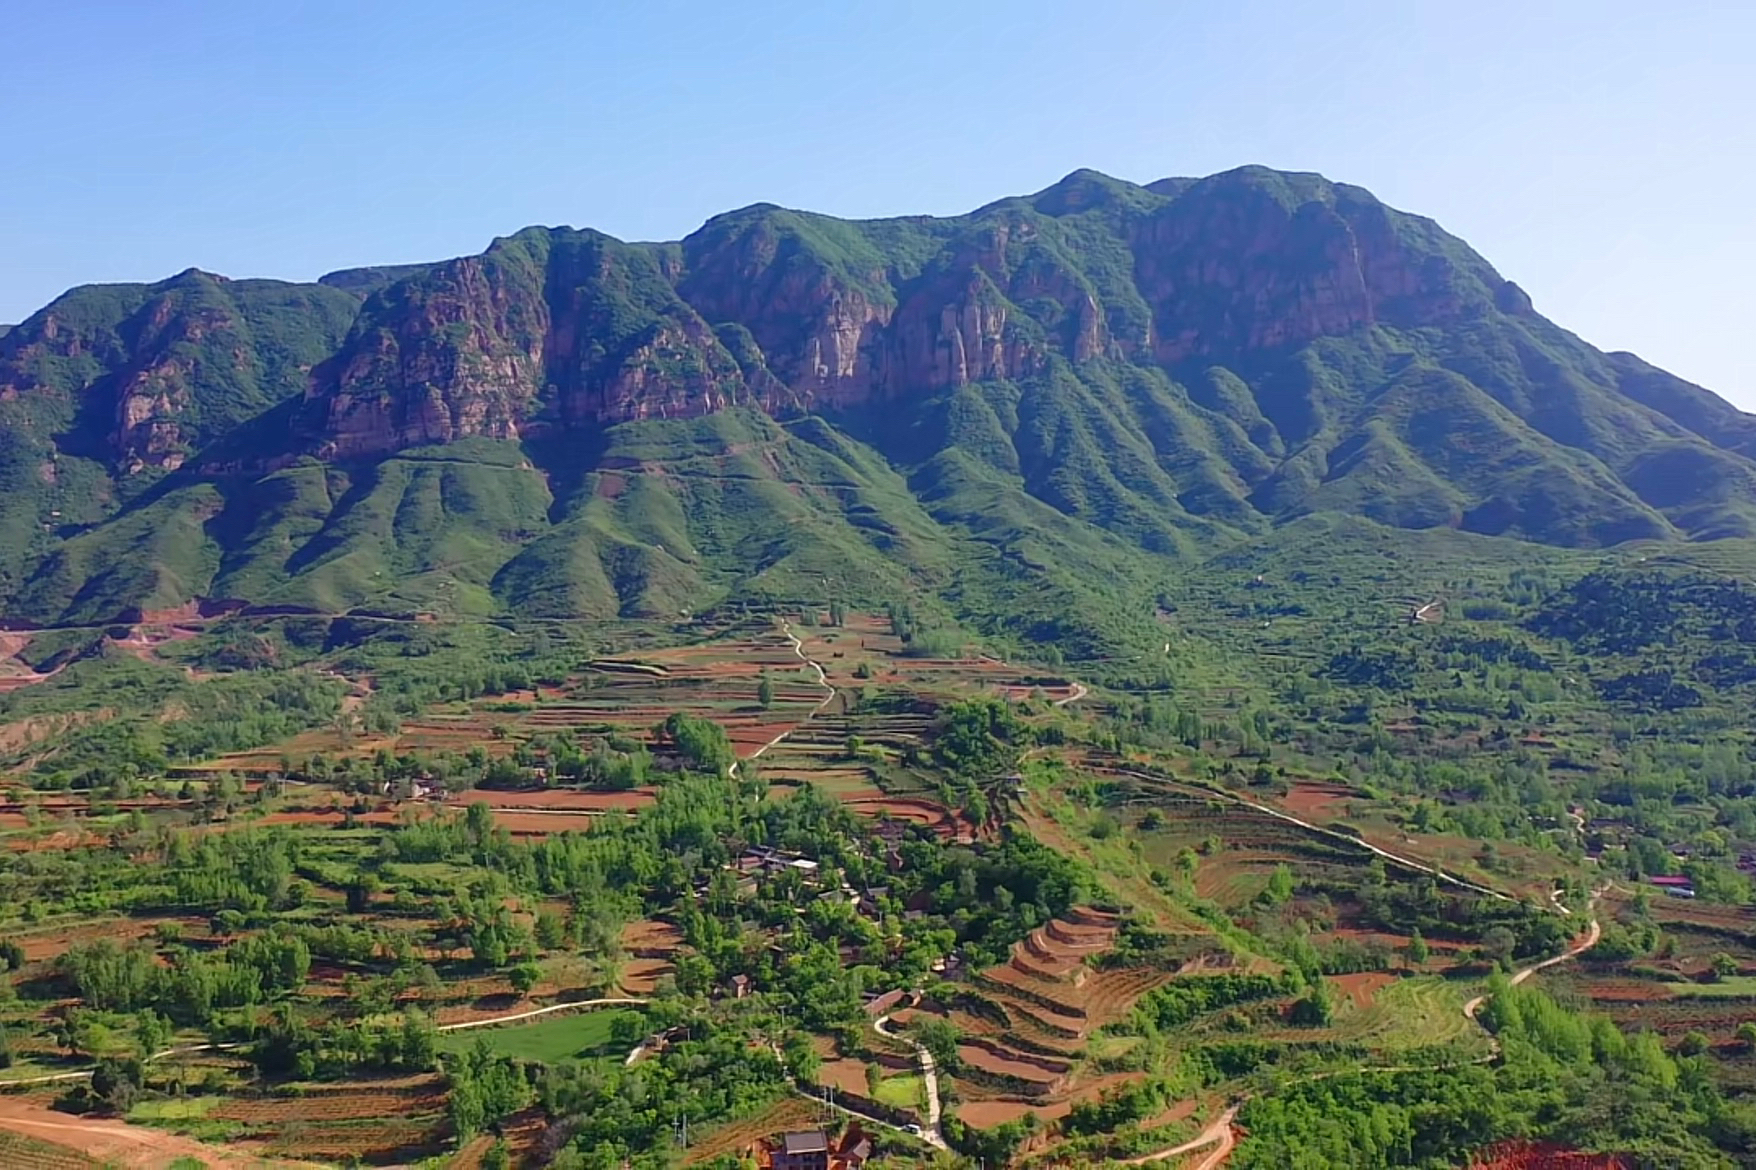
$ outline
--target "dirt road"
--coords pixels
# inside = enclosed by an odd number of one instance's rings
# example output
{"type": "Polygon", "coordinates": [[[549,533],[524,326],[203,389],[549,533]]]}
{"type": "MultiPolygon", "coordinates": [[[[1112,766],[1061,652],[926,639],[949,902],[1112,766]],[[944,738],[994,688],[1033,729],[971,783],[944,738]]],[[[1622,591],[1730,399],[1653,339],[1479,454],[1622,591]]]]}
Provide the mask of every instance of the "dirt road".
{"type": "MultiPolygon", "coordinates": [[[[1537,972],[1575,958],[1594,947],[1601,937],[1601,924],[1595,917],[1590,923],[1587,931],[1580,941],[1572,945],[1562,953],[1526,967],[1514,973],[1509,982],[1514,986],[1521,984],[1537,972]]],[[[1464,1015],[1473,1022],[1486,999],[1486,995],[1478,995],[1464,1005],[1464,1015]]]]}
{"type": "Polygon", "coordinates": [[[1243,1103],[1235,1103],[1229,1107],[1193,1139],[1178,1145],[1123,1161],[1124,1165],[1136,1165],[1167,1160],[1216,1144],[1215,1150],[1207,1154],[1197,1166],[1205,1171],[1220,1167],[1236,1145],[1236,1135],[1231,1125],[1243,1103]]]}
{"type": "MultiPolygon", "coordinates": [[[[829,683],[824,669],[821,664],[811,659],[804,653],[802,641],[793,632],[789,624],[783,621],[781,625],[785,636],[791,644],[794,654],[817,673],[819,683],[826,691],[824,698],[819,701],[800,724],[816,716],[835,699],[837,692],[834,686],[829,683]]],[[[797,726],[783,730],[752,753],[748,759],[755,760],[780,743],[797,730],[797,726]]],[[[728,768],[728,774],[735,779],[738,775],[738,762],[734,761],[728,768]]]]}
{"type": "Polygon", "coordinates": [[[1083,698],[1088,694],[1088,690],[1083,684],[1076,681],[1070,681],[1070,693],[1062,699],[1054,701],[1052,707],[1065,707],[1083,698]]]}
{"type": "Polygon", "coordinates": [[[1345,834],[1326,826],[1317,825],[1283,810],[1247,799],[1223,789],[1172,776],[1159,776],[1125,768],[1101,767],[1092,771],[1132,777],[1142,780],[1178,785],[1236,804],[1367,851],[1393,863],[1429,874],[1439,881],[1505,902],[1515,901],[1504,893],[1445,872],[1440,868],[1388,851],[1352,834],[1345,834]]]}
{"type": "Polygon", "coordinates": [[[93,1165],[127,1168],[165,1168],[180,1160],[196,1160],[209,1168],[240,1169],[266,1166],[262,1156],[238,1149],[214,1145],[118,1120],[88,1120],[76,1115],[62,1113],[12,1097],[0,1097],[0,1129],[69,1147],[89,1156],[93,1165]]]}

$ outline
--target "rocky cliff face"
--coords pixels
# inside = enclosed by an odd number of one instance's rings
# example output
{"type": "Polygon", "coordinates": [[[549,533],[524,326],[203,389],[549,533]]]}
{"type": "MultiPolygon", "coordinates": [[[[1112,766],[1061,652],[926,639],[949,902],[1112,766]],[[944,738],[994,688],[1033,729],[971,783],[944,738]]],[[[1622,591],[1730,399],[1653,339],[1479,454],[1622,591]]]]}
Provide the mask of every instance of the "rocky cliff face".
{"type": "Polygon", "coordinates": [[[1484,261],[1431,224],[1388,209],[1364,192],[1319,179],[1250,168],[1199,182],[1169,181],[1144,190],[1084,171],[1032,198],[1003,201],[966,217],[850,223],[761,205],[716,218],[676,246],[638,246],[571,229],[530,229],[476,257],[409,272],[395,281],[370,269],[343,282],[357,288],[378,283],[343,351],[316,373],[307,391],[307,442],[319,455],[367,455],[472,435],[507,438],[546,428],[704,414],[746,401],[772,412],[839,410],[1040,373],[1057,357],[1076,364],[1104,356],[1171,367],[1293,347],[1386,322],[1404,327],[1443,324],[1492,309],[1501,280],[1484,261]]]}
{"type": "Polygon", "coordinates": [[[94,286],[73,290],[0,338],[0,400],[19,402],[23,414],[15,425],[59,432],[71,453],[98,459],[127,475],[155,467],[174,471],[197,448],[287,397],[339,341],[359,302],[345,292],[269,281],[231,281],[192,269],[157,285],[94,286]]]}
{"type": "Polygon", "coordinates": [[[200,594],[334,604],[407,589],[437,603],[460,577],[515,608],[554,614],[676,613],[716,574],[780,596],[841,573],[875,581],[906,557],[937,581],[971,539],[1002,549],[1007,562],[1103,581],[1115,568],[1099,548],[1173,557],[1312,513],[1348,514],[1407,528],[1446,526],[1579,547],[1644,538],[1756,537],[1756,418],[1627,354],[1603,354],[1544,319],[1523,292],[1439,226],[1318,176],[1251,169],[1135,187],[1089,171],[961,216],[852,222],[760,205],[724,214],[675,244],[632,244],[573,228],[529,228],[460,260],[335,272],[315,285],[227,280],[192,271],[156,285],[77,288],[0,337],[0,605],[87,622],[200,594]],[[392,459],[396,452],[476,438],[446,460],[392,459]],[[774,585],[776,557],[798,574],[774,585]]]}

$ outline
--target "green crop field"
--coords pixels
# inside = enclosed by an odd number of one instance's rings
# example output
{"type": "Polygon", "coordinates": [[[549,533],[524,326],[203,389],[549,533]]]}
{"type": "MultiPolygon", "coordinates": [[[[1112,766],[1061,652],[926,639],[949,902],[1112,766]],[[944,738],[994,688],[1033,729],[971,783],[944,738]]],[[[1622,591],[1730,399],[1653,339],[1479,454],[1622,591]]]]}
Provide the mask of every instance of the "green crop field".
{"type": "Polygon", "coordinates": [[[539,1062],[588,1061],[625,1056],[625,1050],[619,1053],[610,1041],[617,1016],[628,1015],[624,1010],[597,1010],[578,1013],[555,1013],[520,1023],[488,1028],[449,1032],[441,1035],[440,1047],[447,1052],[464,1053],[481,1046],[498,1055],[539,1062]]]}

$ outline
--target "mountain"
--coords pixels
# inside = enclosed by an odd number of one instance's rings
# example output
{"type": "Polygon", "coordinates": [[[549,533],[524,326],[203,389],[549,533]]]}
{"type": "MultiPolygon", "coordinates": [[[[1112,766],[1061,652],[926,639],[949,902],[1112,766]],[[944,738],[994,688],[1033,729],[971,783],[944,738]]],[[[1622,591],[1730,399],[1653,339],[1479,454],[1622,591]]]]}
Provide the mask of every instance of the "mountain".
{"type": "Polygon", "coordinates": [[[679,243],[627,243],[587,229],[528,228],[464,259],[333,273],[314,285],[225,280],[192,270],[159,285],[80,287],[0,336],[0,598],[14,620],[89,623],[202,595],[337,611],[360,605],[597,618],[663,616],[739,598],[919,596],[1026,636],[1085,646],[1137,616],[1168,568],[1313,514],[1347,514],[1397,529],[1450,529],[1571,547],[1756,535],[1756,417],[1629,354],[1604,354],[1540,316],[1525,293],[1438,225],[1319,176],[1249,168],[1138,186],[1088,171],[958,217],[847,221],[761,204],[715,217],[679,243]]]}

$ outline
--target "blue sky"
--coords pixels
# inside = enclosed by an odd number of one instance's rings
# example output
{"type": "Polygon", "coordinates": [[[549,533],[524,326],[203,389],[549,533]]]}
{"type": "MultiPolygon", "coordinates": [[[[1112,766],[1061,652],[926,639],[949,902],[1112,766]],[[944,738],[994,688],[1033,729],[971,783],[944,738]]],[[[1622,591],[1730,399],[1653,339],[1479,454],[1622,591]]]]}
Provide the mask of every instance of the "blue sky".
{"type": "Polygon", "coordinates": [[[1039,189],[1081,165],[1140,182],[1255,163],[1320,172],[1437,219],[1528,289],[1540,310],[1604,348],[1631,350],[1756,409],[1756,347],[1748,342],[1756,288],[1756,69],[1756,5],[1557,0],[1385,3],[980,2],[893,0],[488,4],[475,0],[354,3],[0,2],[0,321],[17,321],[76,282],[157,279],[193,265],[227,274],[309,279],[337,267],[457,256],[530,223],[588,225],[632,239],[676,239],[716,212],[763,200],[848,216],[961,212],[1001,196],[1039,189]]]}

